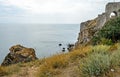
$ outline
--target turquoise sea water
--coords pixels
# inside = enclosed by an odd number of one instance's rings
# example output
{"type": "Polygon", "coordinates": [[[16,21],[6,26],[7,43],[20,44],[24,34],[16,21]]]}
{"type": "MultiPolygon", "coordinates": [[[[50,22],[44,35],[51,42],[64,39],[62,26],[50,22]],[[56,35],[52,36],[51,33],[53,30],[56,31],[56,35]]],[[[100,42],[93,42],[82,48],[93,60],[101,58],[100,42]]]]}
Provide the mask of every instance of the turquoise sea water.
{"type": "Polygon", "coordinates": [[[14,45],[19,44],[20,44],[27,47],[31,47],[35,49],[37,57],[40,58],[45,57],[61,52],[62,48],[62,47],[66,47],[67,45],[67,44],[71,43],[75,43],[77,41],[77,37],[79,32],[79,24],[0,24],[0,63],[2,62],[4,58],[7,54],[9,52],[9,48],[14,45]],[[60,43],[64,45],[61,47],[58,46],[59,42],[60,43]]]}

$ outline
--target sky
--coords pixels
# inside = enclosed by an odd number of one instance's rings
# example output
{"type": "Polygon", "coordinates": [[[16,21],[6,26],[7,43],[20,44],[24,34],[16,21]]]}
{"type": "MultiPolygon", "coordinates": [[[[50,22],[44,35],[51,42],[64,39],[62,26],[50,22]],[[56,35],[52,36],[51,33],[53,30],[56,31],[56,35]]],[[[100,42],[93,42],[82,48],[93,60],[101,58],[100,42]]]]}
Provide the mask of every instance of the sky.
{"type": "MultiPolygon", "coordinates": [[[[0,0],[0,23],[33,23],[50,24],[79,24],[81,22],[92,19],[98,16],[98,14],[100,14],[105,11],[105,6],[108,2],[112,2],[115,0],[0,0]]],[[[117,2],[120,1],[120,0],[116,0],[117,2]]]]}

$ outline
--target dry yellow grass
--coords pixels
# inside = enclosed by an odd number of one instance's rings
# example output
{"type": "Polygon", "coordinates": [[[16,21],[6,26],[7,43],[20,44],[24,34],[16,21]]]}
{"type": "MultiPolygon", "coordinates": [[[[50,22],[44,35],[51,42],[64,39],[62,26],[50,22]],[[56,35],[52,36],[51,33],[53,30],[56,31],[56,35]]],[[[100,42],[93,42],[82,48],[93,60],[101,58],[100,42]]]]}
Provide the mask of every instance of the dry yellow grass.
{"type": "Polygon", "coordinates": [[[68,64],[69,60],[68,62],[69,56],[66,54],[57,54],[59,55],[54,55],[51,57],[46,58],[45,61],[40,67],[37,74],[37,77],[50,77],[54,75],[60,74],[60,70],[59,69],[65,68],[68,64]]]}
{"type": "Polygon", "coordinates": [[[0,77],[8,74],[7,73],[7,72],[5,68],[0,66],[0,77]]]}
{"type": "Polygon", "coordinates": [[[20,67],[16,65],[12,65],[10,66],[5,66],[7,67],[0,66],[0,77],[3,76],[14,74],[16,74],[20,71],[20,67]]]}
{"type": "Polygon", "coordinates": [[[86,46],[88,47],[80,47],[76,49],[69,53],[65,53],[53,55],[53,56],[38,60],[32,61],[33,62],[24,63],[20,63],[6,67],[5,68],[5,74],[9,75],[8,76],[13,74],[17,74],[21,73],[22,68],[27,68],[25,67],[31,68],[31,67],[35,68],[39,68],[36,74],[38,74],[35,76],[39,77],[43,77],[54,76],[59,74],[63,71],[60,70],[67,68],[65,67],[68,67],[69,63],[73,62],[80,58],[84,57],[90,50],[91,52],[91,48],[93,47],[90,46],[86,46]],[[12,69],[12,68],[16,68],[17,69],[12,69]]]}
{"type": "Polygon", "coordinates": [[[91,53],[92,47],[93,46],[87,46],[85,47],[80,47],[76,49],[69,53],[68,54],[70,58],[69,59],[70,61],[74,61],[81,58],[85,57],[90,51],[91,53]]]}
{"type": "MultiPolygon", "coordinates": [[[[37,77],[57,77],[57,76],[61,77],[66,76],[70,74],[76,75],[77,77],[77,74],[74,69],[75,68],[77,69],[78,66],[81,60],[88,57],[89,55],[95,53],[93,54],[98,53],[98,54],[101,53],[106,54],[110,53],[107,51],[113,51],[120,50],[120,45],[118,42],[117,44],[110,46],[105,45],[89,46],[80,46],[75,49],[72,51],[68,53],[62,53],[54,55],[50,57],[45,58],[38,60],[27,63],[21,63],[14,65],[6,67],[0,67],[0,73],[2,73],[4,75],[8,75],[8,76],[9,77],[9,75],[13,75],[16,74],[14,75],[18,76],[17,74],[23,73],[21,77],[25,77],[23,75],[27,74],[25,75],[28,77],[32,76],[37,77]],[[28,69],[27,71],[29,72],[24,73],[24,72],[25,71],[21,72],[24,68],[28,69]],[[14,70],[9,70],[13,68],[17,68],[14,70]],[[73,67],[73,70],[70,71],[69,69],[72,69],[73,67]],[[70,72],[72,71],[72,73],[70,72]],[[30,75],[28,74],[30,73],[30,75]],[[66,72],[67,71],[69,72],[66,72]]],[[[78,75],[80,73],[79,71],[78,75]]],[[[12,77],[13,77],[15,76],[10,76],[12,77]]],[[[111,52],[110,54],[112,54],[111,52]]]]}
{"type": "Polygon", "coordinates": [[[66,68],[69,64],[75,62],[81,58],[85,57],[87,54],[88,53],[91,51],[92,47],[93,46],[87,46],[85,47],[81,47],[76,49],[69,53],[64,54],[60,54],[54,55],[45,59],[45,61],[40,67],[37,74],[37,77],[54,77],[56,75],[61,74],[62,71],[61,70],[66,68]]]}

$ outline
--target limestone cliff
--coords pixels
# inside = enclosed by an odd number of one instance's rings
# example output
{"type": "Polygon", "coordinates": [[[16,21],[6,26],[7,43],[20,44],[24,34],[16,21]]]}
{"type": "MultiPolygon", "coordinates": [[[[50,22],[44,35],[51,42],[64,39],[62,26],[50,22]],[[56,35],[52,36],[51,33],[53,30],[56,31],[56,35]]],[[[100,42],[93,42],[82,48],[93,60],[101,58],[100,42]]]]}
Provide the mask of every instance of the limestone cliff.
{"type": "Polygon", "coordinates": [[[78,37],[78,41],[77,41],[76,45],[82,44],[86,44],[89,43],[93,36],[95,36],[98,31],[103,27],[106,22],[107,21],[111,19],[112,18],[120,16],[120,2],[112,2],[114,3],[109,3],[106,5],[105,12],[99,15],[97,16],[99,17],[94,18],[96,19],[85,21],[87,22],[82,22],[80,25],[80,32],[78,37]]]}

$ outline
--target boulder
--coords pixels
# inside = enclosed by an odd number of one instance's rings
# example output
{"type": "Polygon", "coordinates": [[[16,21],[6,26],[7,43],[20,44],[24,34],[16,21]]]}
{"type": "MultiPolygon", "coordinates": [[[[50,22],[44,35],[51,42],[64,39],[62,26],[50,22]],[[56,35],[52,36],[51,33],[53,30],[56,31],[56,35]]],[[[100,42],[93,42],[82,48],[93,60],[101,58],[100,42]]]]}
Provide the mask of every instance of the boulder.
{"type": "Polygon", "coordinates": [[[5,66],[18,63],[23,62],[29,62],[37,59],[35,52],[36,51],[32,48],[28,48],[20,45],[16,45],[14,46],[13,46],[9,49],[10,51],[5,58],[1,65],[1,66],[5,66]]]}

